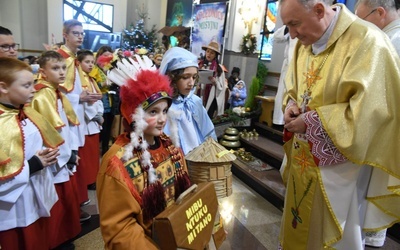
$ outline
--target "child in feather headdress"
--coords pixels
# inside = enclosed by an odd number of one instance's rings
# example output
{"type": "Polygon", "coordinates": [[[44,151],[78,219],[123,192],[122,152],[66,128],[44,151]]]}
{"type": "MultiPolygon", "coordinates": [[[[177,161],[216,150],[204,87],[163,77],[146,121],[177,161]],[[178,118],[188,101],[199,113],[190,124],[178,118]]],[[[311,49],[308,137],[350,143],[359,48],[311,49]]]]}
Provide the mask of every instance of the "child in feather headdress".
{"type": "Polygon", "coordinates": [[[110,149],[103,157],[101,166],[96,183],[100,218],[100,225],[106,249],[158,249],[154,242],[149,239],[152,219],[175,201],[178,196],[191,185],[187,173],[187,168],[181,148],[176,148],[170,138],[162,132],[167,120],[167,112],[171,104],[171,98],[172,90],[170,86],[168,77],[160,74],[153,65],[152,61],[146,57],[142,59],[136,55],[136,60],[124,59],[116,64],[119,69],[112,69],[107,76],[114,82],[121,85],[121,111],[128,133],[121,135],[110,149]]]}

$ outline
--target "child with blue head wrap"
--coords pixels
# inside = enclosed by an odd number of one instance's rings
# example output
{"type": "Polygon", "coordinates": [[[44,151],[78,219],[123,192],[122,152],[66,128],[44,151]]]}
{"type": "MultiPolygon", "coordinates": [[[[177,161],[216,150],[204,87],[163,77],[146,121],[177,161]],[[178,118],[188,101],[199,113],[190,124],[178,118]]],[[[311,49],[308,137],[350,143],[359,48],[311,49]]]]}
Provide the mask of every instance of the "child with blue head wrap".
{"type": "Polygon", "coordinates": [[[173,99],[172,104],[169,110],[169,119],[167,124],[164,129],[165,133],[171,136],[177,134],[179,138],[171,138],[175,141],[179,141],[180,145],[176,145],[182,148],[185,155],[193,149],[203,143],[207,137],[212,136],[216,141],[216,136],[214,126],[203,105],[200,97],[194,94],[198,78],[198,65],[197,58],[194,54],[187,50],[179,47],[173,47],[165,53],[159,69],[161,73],[169,76],[173,90],[173,99]]]}

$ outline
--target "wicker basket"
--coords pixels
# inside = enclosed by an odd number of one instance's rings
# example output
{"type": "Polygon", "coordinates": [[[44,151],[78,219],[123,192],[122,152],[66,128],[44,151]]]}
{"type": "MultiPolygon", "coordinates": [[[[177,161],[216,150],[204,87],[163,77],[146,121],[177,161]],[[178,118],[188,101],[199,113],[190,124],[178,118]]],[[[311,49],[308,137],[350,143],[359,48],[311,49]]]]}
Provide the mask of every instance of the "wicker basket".
{"type": "Polygon", "coordinates": [[[232,194],[232,179],[231,166],[232,161],[236,159],[236,156],[214,140],[210,138],[185,156],[188,166],[190,178],[193,183],[212,182],[214,183],[215,188],[218,198],[226,197],[232,194]]]}

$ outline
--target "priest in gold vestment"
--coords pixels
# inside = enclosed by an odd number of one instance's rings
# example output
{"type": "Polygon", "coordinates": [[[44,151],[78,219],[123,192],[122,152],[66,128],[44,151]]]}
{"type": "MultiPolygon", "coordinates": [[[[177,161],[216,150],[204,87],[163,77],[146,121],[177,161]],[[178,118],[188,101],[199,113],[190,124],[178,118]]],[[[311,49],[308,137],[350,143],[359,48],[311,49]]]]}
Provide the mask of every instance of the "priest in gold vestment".
{"type": "Polygon", "coordinates": [[[400,60],[389,39],[377,28],[353,15],[345,6],[340,4],[331,6],[331,0],[281,0],[280,13],[284,24],[288,26],[291,37],[299,39],[286,79],[285,110],[284,115],[285,125],[284,138],[286,142],[284,146],[286,155],[281,170],[286,187],[285,204],[281,227],[280,242],[282,249],[364,249],[365,232],[389,227],[400,220],[400,155],[398,151],[400,142],[400,114],[397,109],[400,105],[400,60]]]}

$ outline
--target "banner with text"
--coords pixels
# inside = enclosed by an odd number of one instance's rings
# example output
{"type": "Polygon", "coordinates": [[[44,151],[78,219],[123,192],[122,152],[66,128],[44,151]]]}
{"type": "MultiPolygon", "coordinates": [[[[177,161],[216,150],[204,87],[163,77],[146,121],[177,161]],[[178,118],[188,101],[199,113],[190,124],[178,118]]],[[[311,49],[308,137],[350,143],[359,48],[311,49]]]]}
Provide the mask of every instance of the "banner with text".
{"type": "Polygon", "coordinates": [[[223,39],[227,6],[228,5],[224,2],[220,3],[211,3],[195,5],[193,15],[194,20],[192,34],[192,53],[199,57],[205,54],[201,47],[206,46],[212,41],[216,41],[220,46],[220,50],[223,43],[223,39]]]}

